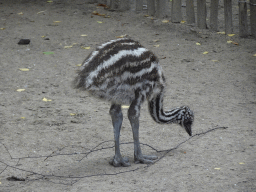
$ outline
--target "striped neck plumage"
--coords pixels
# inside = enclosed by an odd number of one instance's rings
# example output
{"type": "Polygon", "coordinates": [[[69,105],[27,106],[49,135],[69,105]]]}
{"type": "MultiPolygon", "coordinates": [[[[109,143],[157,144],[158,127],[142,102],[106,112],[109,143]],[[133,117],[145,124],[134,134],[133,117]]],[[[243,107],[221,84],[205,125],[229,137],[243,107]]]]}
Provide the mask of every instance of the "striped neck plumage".
{"type": "Polygon", "coordinates": [[[150,113],[153,119],[158,123],[165,123],[163,124],[170,123],[176,123],[178,120],[179,113],[180,109],[178,108],[170,110],[165,112],[163,109],[163,96],[160,94],[153,98],[149,101],[149,107],[150,113]]]}
{"type": "Polygon", "coordinates": [[[176,123],[184,127],[188,134],[191,136],[192,132],[191,130],[191,126],[193,122],[194,118],[194,114],[193,113],[188,107],[184,106],[173,109],[168,111],[164,111],[163,108],[163,93],[161,93],[154,97],[149,100],[149,110],[152,117],[157,123],[166,124],[172,123],[176,123]]]}

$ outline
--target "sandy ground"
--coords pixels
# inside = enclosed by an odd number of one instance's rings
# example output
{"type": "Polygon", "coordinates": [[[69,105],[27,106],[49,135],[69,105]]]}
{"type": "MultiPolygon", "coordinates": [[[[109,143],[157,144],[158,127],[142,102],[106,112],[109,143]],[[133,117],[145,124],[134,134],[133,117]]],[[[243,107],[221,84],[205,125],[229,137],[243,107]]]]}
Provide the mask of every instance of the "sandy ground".
{"type": "MultiPolygon", "coordinates": [[[[185,24],[162,23],[162,20],[144,17],[145,13],[137,14],[132,10],[124,13],[110,12],[93,4],[86,4],[81,0],[73,1],[69,0],[50,3],[43,1],[12,1],[0,3],[0,28],[6,28],[0,30],[0,182],[0,192],[17,191],[166,191],[256,191],[256,128],[256,99],[256,56],[256,39],[241,39],[237,35],[230,37],[207,30],[201,31],[185,24]],[[142,164],[134,164],[133,157],[132,131],[126,116],[127,109],[122,110],[125,115],[121,135],[121,148],[123,155],[128,156],[132,165],[127,168],[114,168],[107,163],[114,154],[112,124],[108,113],[110,104],[91,97],[86,93],[73,90],[70,85],[76,71],[86,56],[100,44],[124,34],[128,35],[155,53],[159,58],[167,80],[165,103],[166,109],[188,104],[195,114],[195,122],[193,126],[193,135],[218,127],[226,127],[190,138],[178,125],[160,125],[155,123],[149,115],[146,102],[142,108],[140,123],[140,139],[143,144],[142,149],[145,154],[153,154],[163,158],[149,167],[142,164]],[[17,45],[21,38],[31,39],[30,45],[17,45]],[[150,146],[160,151],[174,148],[184,141],[184,143],[168,153],[154,151],[150,146]],[[90,14],[94,11],[111,16],[106,18],[90,14]],[[228,39],[239,44],[227,43],[228,39]],[[21,71],[20,68],[26,68],[30,71],[21,71]],[[89,51],[81,47],[90,47],[89,51]],[[43,52],[54,52],[48,55],[43,52]],[[25,89],[19,93],[17,89],[25,89]],[[24,181],[13,181],[19,179],[24,181]]],[[[223,31],[223,19],[219,23],[223,31]]]]}

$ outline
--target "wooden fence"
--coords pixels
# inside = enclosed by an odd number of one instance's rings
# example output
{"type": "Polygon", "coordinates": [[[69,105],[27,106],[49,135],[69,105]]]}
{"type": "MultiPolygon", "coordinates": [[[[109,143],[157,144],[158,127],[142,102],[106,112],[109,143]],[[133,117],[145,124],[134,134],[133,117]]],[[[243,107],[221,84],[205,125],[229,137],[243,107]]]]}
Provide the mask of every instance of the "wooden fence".
{"type": "MultiPolygon", "coordinates": [[[[219,0],[210,0],[210,7],[208,11],[206,5],[206,0],[171,0],[171,10],[167,9],[169,4],[169,0],[136,0],[136,11],[138,12],[144,10],[146,5],[148,15],[149,15],[161,18],[171,15],[171,22],[178,23],[182,21],[182,6],[186,8],[186,23],[191,24],[196,23],[200,29],[204,29],[208,28],[215,31],[218,31],[218,14],[219,6],[224,6],[224,11],[225,33],[228,34],[233,33],[232,6],[232,0],[223,0],[225,5],[220,5],[219,0]],[[209,26],[207,26],[207,12],[210,11],[209,26]],[[194,5],[196,1],[196,14],[195,16],[195,9],[194,5]]],[[[246,37],[250,35],[256,37],[256,0],[238,0],[239,14],[239,37],[246,37]],[[250,23],[248,26],[248,18],[250,23]]],[[[130,5],[132,0],[86,0],[92,3],[104,3],[108,5],[112,10],[117,10],[124,11],[130,9],[130,5]]]]}

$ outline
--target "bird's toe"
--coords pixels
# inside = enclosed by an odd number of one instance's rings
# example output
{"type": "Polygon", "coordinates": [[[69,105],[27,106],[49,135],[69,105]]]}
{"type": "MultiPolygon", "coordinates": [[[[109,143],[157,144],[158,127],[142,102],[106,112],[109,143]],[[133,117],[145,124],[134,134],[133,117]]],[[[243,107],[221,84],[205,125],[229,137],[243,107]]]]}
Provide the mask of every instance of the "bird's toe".
{"type": "Polygon", "coordinates": [[[122,158],[113,158],[112,161],[111,159],[109,163],[115,167],[122,167],[120,166],[124,167],[127,167],[131,165],[129,162],[129,159],[126,157],[122,158]]]}
{"type": "Polygon", "coordinates": [[[136,158],[135,159],[135,163],[137,164],[141,163],[142,164],[150,164],[154,162],[154,160],[155,160],[159,157],[155,156],[149,156],[143,155],[143,156],[136,158]]]}

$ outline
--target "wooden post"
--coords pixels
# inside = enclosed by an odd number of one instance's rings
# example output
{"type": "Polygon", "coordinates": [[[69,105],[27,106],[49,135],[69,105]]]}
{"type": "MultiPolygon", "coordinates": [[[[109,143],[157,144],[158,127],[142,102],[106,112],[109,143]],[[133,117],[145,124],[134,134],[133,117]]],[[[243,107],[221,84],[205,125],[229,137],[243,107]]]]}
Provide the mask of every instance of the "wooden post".
{"type": "Polygon", "coordinates": [[[201,29],[206,29],[206,0],[197,0],[197,19],[198,27],[201,29]]]}
{"type": "Polygon", "coordinates": [[[248,35],[248,31],[247,16],[247,5],[246,1],[238,1],[239,5],[239,36],[242,37],[247,37],[248,35]]]}
{"type": "Polygon", "coordinates": [[[147,0],[147,3],[148,15],[154,16],[155,14],[155,0],[147,0]]]}
{"type": "Polygon", "coordinates": [[[181,6],[181,0],[172,0],[172,6],[171,17],[171,21],[174,23],[180,23],[182,19],[181,6]]]}
{"type": "Polygon", "coordinates": [[[217,31],[218,29],[218,8],[219,0],[211,0],[210,15],[210,27],[212,30],[217,31]]]}
{"type": "Polygon", "coordinates": [[[85,3],[97,3],[97,0],[85,0],[85,3]]]}
{"type": "Polygon", "coordinates": [[[96,3],[104,4],[107,5],[107,0],[97,0],[96,3]]]}
{"type": "Polygon", "coordinates": [[[125,11],[130,9],[130,4],[131,4],[129,0],[122,0],[121,2],[120,0],[119,7],[120,12],[121,11],[125,11]]]}
{"type": "Polygon", "coordinates": [[[163,18],[167,16],[168,15],[167,12],[168,3],[167,1],[169,0],[156,0],[156,16],[159,18],[163,18]]]}
{"type": "Polygon", "coordinates": [[[251,31],[251,35],[255,37],[256,39],[256,0],[250,0],[250,19],[251,31]]]}
{"type": "Polygon", "coordinates": [[[143,9],[143,0],[136,0],[136,11],[142,11],[143,9]]]}
{"type": "Polygon", "coordinates": [[[187,24],[191,24],[195,23],[195,19],[194,6],[194,0],[186,0],[186,10],[187,24]]]}
{"type": "Polygon", "coordinates": [[[110,10],[118,10],[118,0],[110,0],[110,10]]]}
{"type": "Polygon", "coordinates": [[[122,3],[121,0],[110,0],[110,3],[106,3],[111,5],[109,5],[110,9],[110,10],[121,11],[125,11],[130,9],[130,1],[128,0],[122,0],[122,3]]]}
{"type": "Polygon", "coordinates": [[[225,33],[227,34],[231,34],[233,32],[232,19],[232,0],[224,0],[224,9],[225,25],[225,33]]]}

